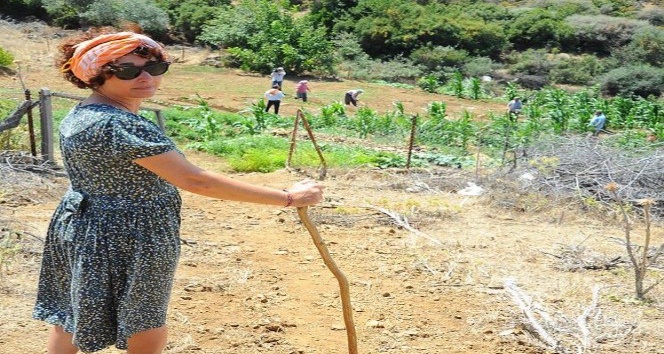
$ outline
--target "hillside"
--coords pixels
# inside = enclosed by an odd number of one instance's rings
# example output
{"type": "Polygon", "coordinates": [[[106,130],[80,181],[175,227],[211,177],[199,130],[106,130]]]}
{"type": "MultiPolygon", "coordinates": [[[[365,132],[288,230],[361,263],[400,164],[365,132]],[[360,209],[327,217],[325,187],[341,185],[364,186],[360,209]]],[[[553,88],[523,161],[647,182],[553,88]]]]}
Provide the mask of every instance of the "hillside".
{"type": "MultiPolygon", "coordinates": [[[[574,204],[558,205],[537,194],[520,203],[533,208],[518,208],[505,202],[508,194],[514,194],[521,183],[487,175],[486,185],[496,186],[482,196],[468,196],[457,193],[472,179],[472,173],[454,169],[415,171],[410,174],[395,170],[357,170],[331,170],[326,181],[326,201],[309,210],[338,265],[350,280],[359,353],[428,354],[551,354],[535,336],[509,288],[510,280],[555,322],[556,335],[573,353],[581,342],[577,318],[588,325],[589,337],[587,353],[639,354],[664,353],[664,287],[654,289],[647,304],[633,301],[632,270],[626,265],[624,246],[615,241],[623,232],[620,224],[607,216],[583,212],[574,204]],[[616,257],[624,258],[615,268],[594,270],[584,265],[599,265],[616,257]],[[381,210],[391,211],[408,218],[412,231],[381,210]],[[598,301],[593,304],[592,290],[600,286],[598,301]]],[[[213,200],[183,192],[182,253],[176,277],[168,321],[170,336],[167,354],[271,353],[284,354],[347,354],[338,284],[324,265],[294,210],[213,200]]],[[[0,345],[1,353],[42,354],[48,326],[31,319],[43,239],[50,216],[67,184],[66,179],[6,169],[1,178],[22,182],[0,188],[0,232],[20,231],[20,251],[0,272],[0,345]]],[[[199,94],[217,108],[237,112],[261,97],[270,79],[228,70],[204,70],[194,75],[190,69],[212,53],[188,49],[165,79],[163,87],[151,105],[188,104],[199,94]]],[[[444,100],[453,116],[467,109],[480,119],[490,111],[501,111],[505,104],[472,101],[373,84],[354,82],[326,82],[312,79],[312,101],[306,108],[313,110],[341,98],[345,89],[363,87],[366,92],[361,102],[379,111],[391,110],[393,100],[402,100],[408,113],[419,113],[431,100],[444,100]]],[[[61,79],[52,64],[56,39],[50,29],[36,25],[30,28],[0,23],[0,46],[11,50],[20,59],[25,86],[35,91],[45,86],[54,91],[84,94],[61,79]]],[[[231,174],[236,178],[276,187],[286,186],[304,177],[283,170],[268,174],[231,174]]],[[[15,75],[0,76],[0,94],[22,101],[22,87],[15,75]]],[[[204,168],[229,173],[222,160],[188,150],[187,157],[204,168]]],[[[653,244],[664,243],[664,230],[660,224],[652,228],[653,244]]],[[[301,103],[287,99],[282,115],[292,115],[301,103]]],[[[644,233],[644,226],[636,224],[632,231],[637,242],[644,233]]],[[[294,87],[295,78],[288,77],[287,92],[294,87]]],[[[120,354],[119,350],[107,349],[101,354],[120,354]]],[[[176,59],[180,48],[172,48],[176,59]]]]}

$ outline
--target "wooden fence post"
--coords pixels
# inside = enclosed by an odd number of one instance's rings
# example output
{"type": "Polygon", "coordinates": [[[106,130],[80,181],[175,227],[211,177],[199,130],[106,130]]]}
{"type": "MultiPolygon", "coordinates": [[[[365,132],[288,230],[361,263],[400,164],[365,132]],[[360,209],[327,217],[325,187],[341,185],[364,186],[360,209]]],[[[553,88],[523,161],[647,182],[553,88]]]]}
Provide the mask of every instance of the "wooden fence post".
{"type": "Polygon", "coordinates": [[[34,124],[32,112],[32,107],[31,94],[30,90],[26,89],[24,93],[26,100],[31,103],[31,108],[28,109],[27,114],[28,123],[29,137],[31,152],[32,157],[37,157],[36,145],[36,141],[34,131],[34,124]]]}
{"type": "Polygon", "coordinates": [[[163,114],[161,110],[154,110],[154,112],[156,116],[158,125],[162,131],[162,132],[166,132],[165,122],[163,114]]]}
{"type": "Polygon", "coordinates": [[[416,114],[411,117],[411,128],[410,139],[409,139],[407,156],[406,169],[410,171],[411,163],[412,153],[414,146],[418,121],[418,115],[416,114]]]}
{"type": "Polygon", "coordinates": [[[42,157],[47,163],[55,164],[53,136],[53,127],[52,106],[50,89],[42,88],[39,93],[40,99],[39,98],[40,112],[41,136],[42,137],[41,146],[41,151],[42,157]]]}

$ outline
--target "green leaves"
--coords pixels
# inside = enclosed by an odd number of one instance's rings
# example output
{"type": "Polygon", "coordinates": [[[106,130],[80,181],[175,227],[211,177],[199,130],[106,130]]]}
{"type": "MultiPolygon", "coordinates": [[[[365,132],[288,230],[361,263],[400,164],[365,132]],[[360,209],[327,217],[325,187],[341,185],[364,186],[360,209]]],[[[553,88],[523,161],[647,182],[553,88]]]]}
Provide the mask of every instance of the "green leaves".
{"type": "Polygon", "coordinates": [[[260,0],[245,0],[234,6],[223,9],[203,27],[203,31],[197,40],[217,47],[228,48],[229,64],[248,70],[269,73],[276,66],[284,67],[288,73],[297,74],[307,73],[326,74],[333,74],[335,61],[333,43],[326,38],[325,28],[314,28],[306,18],[294,18],[292,14],[272,1],[260,0]]]}

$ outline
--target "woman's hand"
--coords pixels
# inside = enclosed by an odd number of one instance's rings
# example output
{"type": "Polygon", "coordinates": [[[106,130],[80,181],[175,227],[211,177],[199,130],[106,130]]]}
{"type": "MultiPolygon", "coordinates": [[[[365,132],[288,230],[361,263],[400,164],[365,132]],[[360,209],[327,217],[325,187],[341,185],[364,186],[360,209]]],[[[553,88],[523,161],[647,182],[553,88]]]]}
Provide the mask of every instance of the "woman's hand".
{"type": "Polygon", "coordinates": [[[286,190],[290,193],[293,199],[292,206],[297,207],[307,206],[317,204],[323,200],[323,192],[324,186],[320,183],[316,181],[307,179],[295,184],[286,190]]]}

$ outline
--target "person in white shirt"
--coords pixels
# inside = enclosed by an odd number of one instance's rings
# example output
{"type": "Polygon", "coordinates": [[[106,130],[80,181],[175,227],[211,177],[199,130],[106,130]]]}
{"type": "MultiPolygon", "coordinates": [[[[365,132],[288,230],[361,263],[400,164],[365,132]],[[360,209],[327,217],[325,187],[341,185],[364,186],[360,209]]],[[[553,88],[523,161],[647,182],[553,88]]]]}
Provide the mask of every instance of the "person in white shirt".
{"type": "Polygon", "coordinates": [[[269,109],[274,105],[274,113],[278,115],[281,100],[286,96],[280,89],[279,85],[275,84],[272,89],[265,92],[265,97],[267,101],[265,112],[269,112],[269,109]]]}
{"type": "Polygon", "coordinates": [[[284,71],[283,67],[279,67],[274,69],[271,75],[272,82],[272,86],[273,88],[277,84],[279,88],[281,91],[284,77],[286,74],[285,69],[284,71]]]}
{"type": "Polygon", "coordinates": [[[357,106],[358,97],[361,93],[365,92],[361,89],[356,89],[354,90],[350,90],[345,93],[345,98],[344,100],[346,105],[352,104],[353,106],[357,106]]]}
{"type": "Polygon", "coordinates": [[[507,105],[507,112],[509,116],[512,121],[516,121],[519,114],[520,114],[522,107],[522,103],[520,99],[520,97],[514,97],[507,105]]]}

